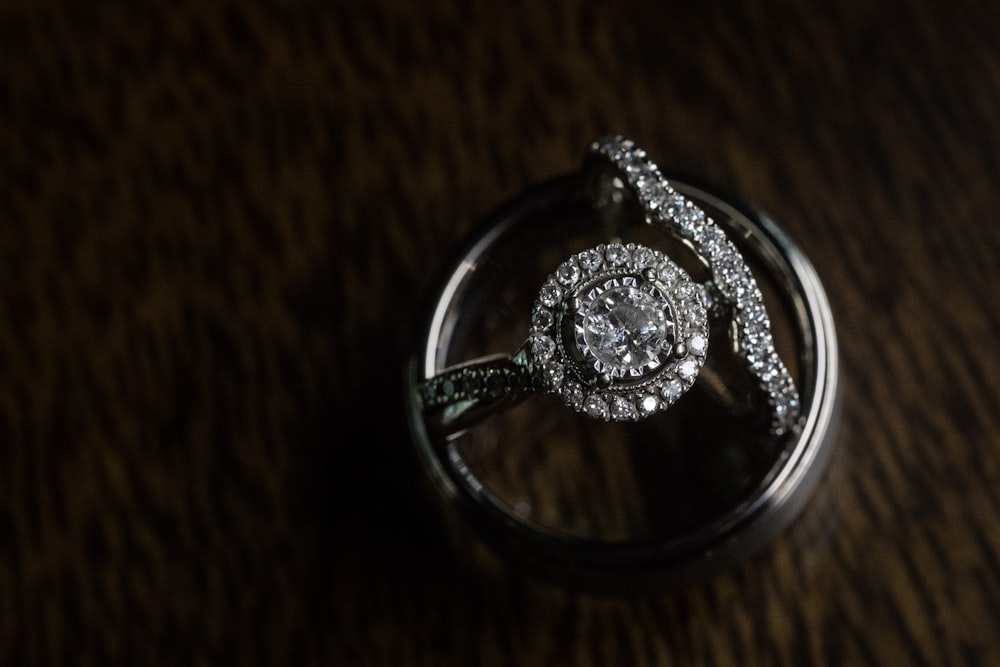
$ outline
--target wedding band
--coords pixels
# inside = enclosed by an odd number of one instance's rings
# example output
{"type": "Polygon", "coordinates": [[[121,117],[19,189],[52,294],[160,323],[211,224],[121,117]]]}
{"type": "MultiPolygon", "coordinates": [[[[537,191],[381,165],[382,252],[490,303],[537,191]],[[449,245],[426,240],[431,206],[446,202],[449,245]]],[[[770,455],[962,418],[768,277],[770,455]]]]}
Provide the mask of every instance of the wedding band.
{"type": "MultiPolygon", "coordinates": [[[[687,582],[743,561],[783,531],[802,510],[820,478],[835,443],[840,411],[839,354],[832,314],[821,282],[810,261],[770,217],[740,198],[684,176],[664,173],[632,141],[608,136],[590,146],[581,169],[535,185],[493,209],[445,267],[422,312],[404,374],[404,400],[414,454],[436,505],[457,534],[476,536],[509,560],[558,581],[600,590],[625,590],[687,582]],[[491,454],[502,468],[506,450],[539,451],[536,439],[557,440],[563,452],[581,432],[602,439],[613,435],[623,442],[608,442],[612,456],[638,456],[629,473],[649,478],[649,453],[668,452],[670,462],[695,461],[696,467],[657,468],[642,493],[651,496],[616,512],[623,525],[604,529],[590,508],[537,508],[530,492],[510,492],[510,484],[543,468],[504,474],[507,488],[488,475],[492,468],[477,459],[491,454]],[[647,526],[630,512],[632,506],[643,507],[647,526]]],[[[587,471],[545,461],[537,465],[575,479],[587,471]]],[[[607,491],[600,480],[585,478],[578,499],[607,491]]],[[[628,483],[615,485],[619,495],[639,488],[628,483]]],[[[541,477],[536,488],[566,483],[541,477]]]]}

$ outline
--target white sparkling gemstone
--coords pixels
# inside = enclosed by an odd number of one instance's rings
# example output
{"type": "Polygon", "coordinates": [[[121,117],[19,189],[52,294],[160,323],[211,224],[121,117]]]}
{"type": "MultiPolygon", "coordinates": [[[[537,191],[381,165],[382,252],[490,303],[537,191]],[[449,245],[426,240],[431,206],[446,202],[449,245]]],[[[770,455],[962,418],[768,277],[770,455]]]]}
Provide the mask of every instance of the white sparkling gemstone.
{"type": "Polygon", "coordinates": [[[670,379],[661,387],[660,394],[668,403],[671,403],[677,399],[683,392],[683,388],[680,382],[675,379],[670,379]]]}
{"type": "Polygon", "coordinates": [[[644,247],[638,247],[633,254],[633,259],[636,266],[640,268],[644,268],[652,266],[656,260],[656,255],[651,249],[644,247]]]}
{"type": "Polygon", "coordinates": [[[702,335],[696,333],[689,338],[687,344],[689,350],[693,353],[700,356],[704,354],[707,348],[707,339],[702,335]]]}
{"type": "Polygon", "coordinates": [[[733,244],[727,242],[721,256],[717,259],[715,267],[724,274],[730,274],[739,272],[742,268],[743,262],[739,253],[733,244]]]}
{"type": "Polygon", "coordinates": [[[603,257],[601,253],[595,249],[589,249],[579,254],[579,262],[583,268],[589,271],[595,271],[601,268],[603,264],[603,257]]]}
{"type": "Polygon", "coordinates": [[[555,322],[551,311],[544,308],[537,308],[532,315],[532,326],[535,330],[540,331],[547,330],[555,322]]]}
{"type": "Polygon", "coordinates": [[[550,308],[558,305],[562,298],[562,291],[554,282],[547,282],[542,288],[540,292],[540,300],[542,304],[550,308]]]}
{"type": "Polygon", "coordinates": [[[675,218],[684,210],[687,203],[687,200],[681,195],[675,193],[675,194],[668,199],[668,215],[675,218]]]}
{"type": "Polygon", "coordinates": [[[730,282],[728,286],[729,292],[729,296],[737,300],[743,299],[750,291],[752,287],[746,277],[741,275],[730,282]]]}
{"type": "Polygon", "coordinates": [[[676,280],[678,275],[676,266],[671,262],[663,262],[659,267],[658,273],[660,280],[668,284],[672,284],[676,280]]]}
{"type": "Polygon", "coordinates": [[[564,369],[563,365],[555,361],[547,361],[543,367],[543,377],[546,384],[552,388],[557,388],[562,384],[564,376],[564,369]]]}
{"type": "Polygon", "coordinates": [[[609,415],[608,407],[603,398],[597,395],[589,395],[585,401],[583,408],[588,415],[595,418],[603,419],[607,419],[609,415]]]}
{"type": "Polygon", "coordinates": [[[774,375],[767,383],[767,390],[776,396],[783,394],[790,393],[791,388],[790,385],[791,379],[789,375],[787,375],[787,370],[782,367],[782,370],[774,375]]]}
{"type": "Polygon", "coordinates": [[[744,330],[748,331],[752,329],[757,329],[770,331],[770,321],[762,304],[755,302],[749,302],[744,305],[743,309],[737,311],[735,317],[738,323],[743,326],[744,330]]]}
{"type": "Polygon", "coordinates": [[[760,379],[765,383],[769,383],[781,373],[781,363],[776,354],[772,354],[763,362],[763,366],[759,374],[760,379]]]}
{"type": "Polygon", "coordinates": [[[674,324],[669,318],[663,302],[634,286],[618,286],[600,293],[591,303],[582,323],[583,340],[587,349],[603,364],[625,372],[645,369],[657,366],[662,353],[669,352],[672,345],[674,324]]]}
{"type": "Polygon", "coordinates": [[[727,240],[724,233],[720,228],[714,226],[705,230],[702,248],[704,254],[713,261],[720,257],[727,247],[727,240]]]}
{"type": "Polygon", "coordinates": [[[653,174],[646,174],[636,178],[635,185],[640,197],[645,201],[647,207],[656,210],[663,202],[662,189],[660,185],[660,180],[653,174]]]}
{"type": "Polygon", "coordinates": [[[620,421],[634,418],[634,410],[630,401],[626,398],[622,396],[616,396],[612,399],[610,411],[613,418],[620,421]]]}
{"type": "Polygon", "coordinates": [[[656,412],[659,406],[659,401],[654,395],[645,395],[638,403],[638,407],[639,413],[643,416],[648,416],[656,412]]]}
{"type": "Polygon", "coordinates": [[[704,308],[699,304],[691,304],[687,310],[687,314],[688,322],[693,325],[697,325],[707,317],[704,308]]]}
{"type": "Polygon", "coordinates": [[[580,384],[576,382],[571,381],[564,384],[562,388],[561,395],[564,402],[568,405],[575,408],[579,408],[584,400],[584,393],[580,384]]]}
{"type": "Polygon", "coordinates": [[[745,355],[745,360],[749,363],[752,370],[759,376],[763,371],[765,367],[767,357],[769,350],[765,348],[761,348],[758,350],[754,350],[748,351],[745,355]]]}
{"type": "Polygon", "coordinates": [[[752,323],[746,325],[744,328],[744,339],[749,342],[759,341],[765,338],[769,338],[771,334],[769,328],[761,325],[761,323],[752,323]]]}
{"type": "Polygon", "coordinates": [[[697,374],[698,370],[698,365],[693,359],[686,359],[677,366],[677,372],[680,377],[687,381],[691,381],[697,374]]]}
{"type": "Polygon", "coordinates": [[[625,170],[628,174],[633,175],[640,179],[646,174],[648,174],[650,169],[649,164],[646,160],[642,159],[643,155],[638,155],[633,151],[628,157],[623,160],[625,170]]]}
{"type": "Polygon", "coordinates": [[[626,170],[630,177],[633,184],[641,195],[643,192],[657,187],[659,180],[647,163],[640,162],[628,166],[626,170]]]}
{"type": "Polygon", "coordinates": [[[579,267],[572,261],[566,261],[557,269],[556,276],[558,281],[562,284],[568,287],[573,285],[580,279],[581,271],[579,267]]]}
{"type": "Polygon", "coordinates": [[[621,244],[614,243],[616,244],[609,244],[606,248],[605,255],[609,263],[613,265],[624,265],[628,260],[628,250],[621,244]]]}
{"type": "Polygon", "coordinates": [[[773,339],[768,335],[766,336],[762,336],[753,344],[748,347],[748,354],[760,358],[768,357],[773,351],[773,339]]]}
{"type": "Polygon", "coordinates": [[[752,291],[753,284],[749,275],[741,260],[734,258],[731,264],[725,263],[720,266],[716,272],[716,281],[723,292],[726,296],[731,298],[740,299],[752,291]]]}
{"type": "Polygon", "coordinates": [[[765,309],[762,303],[755,301],[746,308],[745,312],[747,324],[758,324],[769,329],[770,327],[770,323],[765,309]]]}
{"type": "Polygon", "coordinates": [[[555,352],[556,348],[555,342],[549,336],[543,335],[537,335],[532,338],[531,345],[532,352],[536,358],[545,361],[551,359],[555,352]]]}
{"type": "Polygon", "coordinates": [[[683,229],[691,233],[695,232],[705,221],[704,213],[699,209],[692,205],[688,205],[678,214],[678,221],[683,229]]]}

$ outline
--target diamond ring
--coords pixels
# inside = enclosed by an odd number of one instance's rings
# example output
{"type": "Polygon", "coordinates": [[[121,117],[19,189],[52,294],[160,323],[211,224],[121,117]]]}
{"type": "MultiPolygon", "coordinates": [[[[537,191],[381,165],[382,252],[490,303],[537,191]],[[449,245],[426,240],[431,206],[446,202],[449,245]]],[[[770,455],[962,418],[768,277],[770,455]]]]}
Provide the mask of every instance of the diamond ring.
{"type": "Polygon", "coordinates": [[[481,358],[448,367],[420,383],[417,392],[423,411],[436,414],[442,425],[455,429],[481,414],[536,394],[555,394],[572,409],[602,421],[639,421],[669,408],[693,386],[708,356],[711,320],[726,319],[732,346],[767,408],[769,434],[780,437],[800,430],[800,398],[791,375],[776,350],[762,291],[736,245],[700,206],[676,190],[642,149],[621,136],[596,140],[589,148],[588,159],[598,170],[597,198],[618,206],[625,198],[638,206],[645,224],[685,244],[709,274],[707,280],[698,284],[671,256],[644,244],[613,241],[585,249],[564,260],[545,280],[534,303],[526,339],[514,354],[481,358]]]}
{"type": "Polygon", "coordinates": [[[413,449],[432,497],[464,553],[470,533],[516,564],[556,581],[601,590],[632,590],[684,582],[739,562],[777,536],[803,508],[827,461],[836,436],[840,410],[839,355],[831,309],[820,279],[803,253],[766,214],[732,194],[684,176],[664,173],[633,143],[616,135],[592,143],[582,168],[535,185],[492,210],[444,269],[422,313],[404,372],[404,403],[413,449]]]}

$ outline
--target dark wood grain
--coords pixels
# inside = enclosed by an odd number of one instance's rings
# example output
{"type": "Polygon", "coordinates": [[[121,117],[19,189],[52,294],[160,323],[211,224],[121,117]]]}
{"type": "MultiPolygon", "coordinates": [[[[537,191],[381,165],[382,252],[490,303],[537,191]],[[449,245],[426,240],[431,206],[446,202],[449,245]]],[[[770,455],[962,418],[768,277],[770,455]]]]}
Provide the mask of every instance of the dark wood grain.
{"type": "Polygon", "coordinates": [[[582,2],[269,4],[177,2],[142,8],[4,3],[0,11],[0,459],[0,663],[9,664],[617,665],[1000,665],[1000,87],[1000,14],[986,2],[813,3],[790,0],[741,6],[582,2]],[[535,181],[576,168],[587,141],[608,131],[630,134],[667,166],[696,174],[742,194],[771,213],[813,260],[830,293],[842,347],[846,414],[832,464],[799,522],[745,566],[679,591],[633,599],[594,598],[533,582],[474,548],[456,552],[419,498],[399,402],[400,366],[420,299],[446,254],[490,207],[535,181]],[[373,422],[359,418],[373,404],[388,415],[373,422]]]}

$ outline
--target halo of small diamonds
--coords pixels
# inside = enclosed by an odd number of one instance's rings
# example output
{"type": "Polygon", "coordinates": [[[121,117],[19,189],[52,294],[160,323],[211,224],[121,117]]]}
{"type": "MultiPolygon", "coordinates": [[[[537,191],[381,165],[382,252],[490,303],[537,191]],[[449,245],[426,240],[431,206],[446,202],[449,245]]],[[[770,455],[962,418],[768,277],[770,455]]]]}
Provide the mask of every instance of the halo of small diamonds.
{"type": "Polygon", "coordinates": [[[607,243],[579,252],[561,264],[545,281],[534,304],[527,352],[539,390],[559,395],[567,405],[596,419],[611,421],[636,421],[666,409],[692,386],[708,352],[708,317],[700,293],[687,273],[661,252],[636,244],[607,243]]]}
{"type": "Polygon", "coordinates": [[[724,303],[731,308],[736,326],[738,352],[745,361],[761,390],[767,395],[772,417],[771,430],[777,436],[798,428],[801,410],[799,395],[790,374],[776,352],[773,342],[770,320],[763,303],[763,295],[738,249],[704,211],[673,188],[643,151],[621,135],[599,139],[591,147],[591,154],[604,159],[614,166],[634,193],[644,210],[648,224],[662,229],[687,242],[711,269],[712,279],[724,303]]]}

